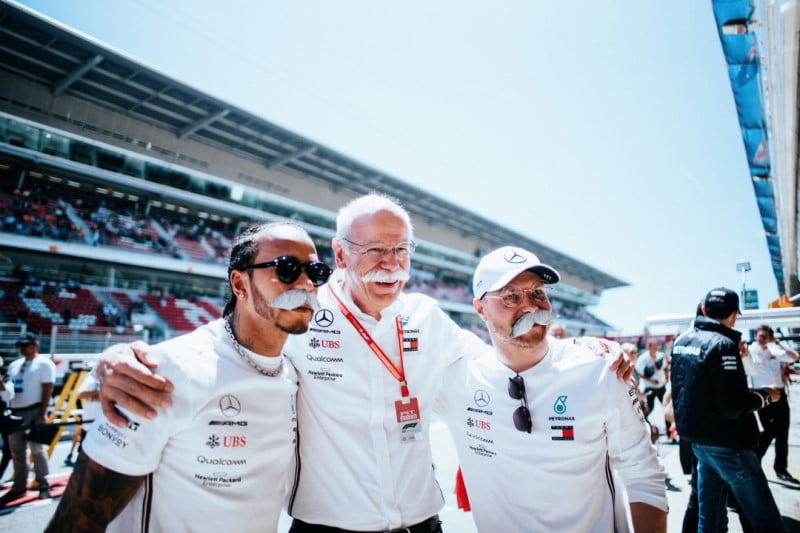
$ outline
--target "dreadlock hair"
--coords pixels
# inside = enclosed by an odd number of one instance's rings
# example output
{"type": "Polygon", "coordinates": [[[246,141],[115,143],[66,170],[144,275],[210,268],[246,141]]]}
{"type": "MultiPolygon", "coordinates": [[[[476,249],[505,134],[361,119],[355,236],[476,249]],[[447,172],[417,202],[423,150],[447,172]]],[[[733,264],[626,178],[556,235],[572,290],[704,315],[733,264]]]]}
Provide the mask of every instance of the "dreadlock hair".
{"type": "MultiPolygon", "coordinates": [[[[223,316],[226,317],[233,313],[236,303],[236,296],[230,283],[230,276],[233,271],[240,271],[252,263],[258,252],[258,245],[256,241],[256,236],[263,231],[282,226],[291,226],[305,231],[300,225],[290,222],[271,222],[258,224],[249,227],[238,236],[231,249],[227,272],[229,285],[229,294],[223,312],[223,316]]],[[[248,275],[252,280],[252,270],[248,270],[248,275]]]]}

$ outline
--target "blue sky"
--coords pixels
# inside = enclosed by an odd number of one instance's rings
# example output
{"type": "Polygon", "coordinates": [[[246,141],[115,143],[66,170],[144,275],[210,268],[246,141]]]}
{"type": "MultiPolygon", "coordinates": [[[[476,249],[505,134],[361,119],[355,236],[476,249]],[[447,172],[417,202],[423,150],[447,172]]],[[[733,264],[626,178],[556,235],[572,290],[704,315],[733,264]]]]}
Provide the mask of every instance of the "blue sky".
{"type": "Polygon", "coordinates": [[[742,258],[752,263],[746,286],[757,289],[762,307],[778,296],[750,181],[732,95],[709,1],[638,2],[450,1],[435,2],[306,1],[302,2],[178,0],[168,1],[32,0],[22,3],[107,44],[153,68],[463,206],[629,282],[631,287],[607,291],[594,312],[626,333],[639,333],[648,314],[691,311],[709,288],[724,285],[739,290],[743,281],[734,264],[742,258]]]}

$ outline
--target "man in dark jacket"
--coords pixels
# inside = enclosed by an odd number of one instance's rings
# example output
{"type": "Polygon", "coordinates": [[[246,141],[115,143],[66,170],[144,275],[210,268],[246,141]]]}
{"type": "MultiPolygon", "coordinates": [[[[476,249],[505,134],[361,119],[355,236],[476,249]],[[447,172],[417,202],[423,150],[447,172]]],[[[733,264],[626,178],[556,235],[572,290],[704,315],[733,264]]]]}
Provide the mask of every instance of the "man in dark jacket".
{"type": "Polygon", "coordinates": [[[738,347],[741,333],[732,329],[738,316],[739,298],[735,292],[725,288],[710,290],[703,303],[704,316],[697,317],[693,329],[676,339],[672,353],[672,390],[676,422],[681,438],[690,441],[698,462],[699,531],[719,531],[727,528],[726,485],[731,490],[748,520],[757,531],[785,531],[782,521],[754,448],[758,442],[759,434],[754,412],[778,399],[779,393],[774,389],[749,390],[738,347]]]}

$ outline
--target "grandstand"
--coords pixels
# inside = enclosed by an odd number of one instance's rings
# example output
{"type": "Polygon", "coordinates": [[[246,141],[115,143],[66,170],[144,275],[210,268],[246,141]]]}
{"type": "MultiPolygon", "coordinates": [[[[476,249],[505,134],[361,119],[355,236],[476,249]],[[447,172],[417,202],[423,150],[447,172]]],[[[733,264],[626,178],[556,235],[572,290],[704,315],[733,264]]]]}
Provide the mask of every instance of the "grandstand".
{"type": "Polygon", "coordinates": [[[147,330],[150,341],[191,329],[219,316],[226,289],[225,255],[238,231],[256,221],[291,220],[304,226],[316,241],[322,259],[331,262],[330,240],[334,233],[336,209],[354,197],[376,190],[398,198],[413,216],[417,246],[409,288],[433,295],[458,322],[480,331],[481,323],[471,307],[471,275],[481,254],[503,244],[517,244],[530,249],[562,272],[562,282],[553,292],[554,306],[571,334],[609,334],[612,328],[589,311],[605,290],[626,285],[615,277],[429,193],[154,70],[90,38],[20,6],[0,1],[0,288],[0,322],[11,322],[49,336],[54,328],[80,331],[98,325],[118,333],[147,330]]]}

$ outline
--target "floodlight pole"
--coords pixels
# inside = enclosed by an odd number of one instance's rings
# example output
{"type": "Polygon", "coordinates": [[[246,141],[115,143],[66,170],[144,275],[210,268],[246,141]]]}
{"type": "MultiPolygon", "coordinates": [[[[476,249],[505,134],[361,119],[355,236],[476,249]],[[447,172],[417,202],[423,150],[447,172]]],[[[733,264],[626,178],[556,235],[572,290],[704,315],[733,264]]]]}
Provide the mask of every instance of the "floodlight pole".
{"type": "Polygon", "coordinates": [[[749,261],[741,260],[736,262],[736,270],[742,273],[742,283],[741,296],[742,304],[740,304],[744,306],[746,295],[746,272],[750,271],[751,267],[749,261]]]}

